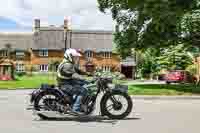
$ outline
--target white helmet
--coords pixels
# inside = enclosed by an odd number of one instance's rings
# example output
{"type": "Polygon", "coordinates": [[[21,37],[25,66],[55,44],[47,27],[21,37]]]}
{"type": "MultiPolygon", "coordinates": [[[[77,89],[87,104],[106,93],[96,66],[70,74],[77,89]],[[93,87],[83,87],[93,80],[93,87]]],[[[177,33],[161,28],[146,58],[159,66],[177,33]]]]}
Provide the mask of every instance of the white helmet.
{"type": "Polygon", "coordinates": [[[70,49],[72,48],[68,49],[65,51],[64,58],[72,62],[73,61],[72,57],[81,57],[81,54],[75,49],[70,49]]]}

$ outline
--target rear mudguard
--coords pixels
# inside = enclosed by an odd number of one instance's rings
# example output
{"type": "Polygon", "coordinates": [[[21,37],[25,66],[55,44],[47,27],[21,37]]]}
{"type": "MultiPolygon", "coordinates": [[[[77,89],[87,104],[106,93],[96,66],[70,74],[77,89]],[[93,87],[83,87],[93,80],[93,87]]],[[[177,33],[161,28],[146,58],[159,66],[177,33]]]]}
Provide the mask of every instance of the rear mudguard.
{"type": "Polygon", "coordinates": [[[30,102],[33,103],[34,103],[34,102],[41,93],[45,93],[45,92],[49,93],[53,93],[58,94],[61,98],[65,98],[66,95],[60,90],[58,89],[52,88],[40,89],[42,88],[35,90],[32,92],[30,102]]]}
{"type": "Polygon", "coordinates": [[[106,92],[103,96],[101,100],[100,105],[101,115],[104,116],[106,115],[103,109],[103,101],[109,96],[113,93],[115,93],[115,92],[128,94],[128,86],[124,85],[116,85],[114,89],[111,90],[106,92]]]}
{"type": "Polygon", "coordinates": [[[40,94],[41,90],[42,89],[37,89],[33,91],[30,95],[31,99],[30,97],[30,103],[33,103],[39,94],[40,94]]]}

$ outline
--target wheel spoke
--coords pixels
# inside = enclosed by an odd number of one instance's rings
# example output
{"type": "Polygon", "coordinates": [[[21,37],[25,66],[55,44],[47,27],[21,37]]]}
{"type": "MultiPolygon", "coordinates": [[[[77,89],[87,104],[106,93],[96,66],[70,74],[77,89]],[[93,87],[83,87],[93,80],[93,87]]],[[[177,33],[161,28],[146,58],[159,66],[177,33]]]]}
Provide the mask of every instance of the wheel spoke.
{"type": "Polygon", "coordinates": [[[113,98],[116,102],[117,101],[114,95],[113,98]]]}
{"type": "Polygon", "coordinates": [[[38,107],[39,108],[43,110],[54,110],[55,106],[56,98],[54,95],[44,95],[40,100],[38,104],[39,104],[38,107]]]}
{"type": "Polygon", "coordinates": [[[117,98],[118,102],[121,101],[121,96],[118,96],[118,100],[117,98]]]}
{"type": "Polygon", "coordinates": [[[128,106],[128,102],[126,98],[127,97],[122,96],[124,95],[117,94],[112,95],[107,101],[106,104],[107,105],[106,108],[108,112],[114,115],[120,115],[126,112],[129,105],[128,106]],[[118,108],[117,104],[118,105],[119,103],[121,107],[122,106],[123,107],[118,108]],[[115,103],[116,105],[116,110],[114,107],[115,103]]]}
{"type": "Polygon", "coordinates": [[[110,98],[113,103],[116,103],[117,101],[115,97],[116,96],[113,96],[110,98]]]}
{"type": "Polygon", "coordinates": [[[122,104],[123,107],[128,105],[126,104],[122,104]]]}
{"type": "Polygon", "coordinates": [[[44,100],[47,99],[47,96],[45,96],[40,99],[44,100]]]}
{"type": "Polygon", "coordinates": [[[113,104],[111,104],[106,107],[107,111],[111,111],[113,109],[113,104]],[[111,109],[110,107],[112,107],[111,109]],[[109,108],[110,108],[110,109],[109,108]]]}

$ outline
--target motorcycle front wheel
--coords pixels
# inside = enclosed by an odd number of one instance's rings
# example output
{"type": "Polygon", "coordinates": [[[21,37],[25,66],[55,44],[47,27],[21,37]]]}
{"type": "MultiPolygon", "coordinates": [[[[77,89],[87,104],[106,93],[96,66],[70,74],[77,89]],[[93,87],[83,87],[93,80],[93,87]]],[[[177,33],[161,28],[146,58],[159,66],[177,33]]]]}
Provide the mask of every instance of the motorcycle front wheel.
{"type": "Polygon", "coordinates": [[[126,93],[120,92],[112,92],[112,93],[105,95],[106,96],[102,99],[101,104],[101,109],[104,115],[109,117],[111,119],[123,119],[129,115],[131,113],[133,105],[131,97],[126,93]]]}

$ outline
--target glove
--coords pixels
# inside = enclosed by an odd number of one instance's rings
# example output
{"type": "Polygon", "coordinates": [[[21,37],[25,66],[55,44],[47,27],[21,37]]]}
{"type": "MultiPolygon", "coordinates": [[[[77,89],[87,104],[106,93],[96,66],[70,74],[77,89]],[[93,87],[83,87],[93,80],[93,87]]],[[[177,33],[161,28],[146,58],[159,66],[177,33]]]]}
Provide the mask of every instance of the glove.
{"type": "Polygon", "coordinates": [[[75,72],[72,76],[73,79],[78,79],[83,80],[84,78],[80,75],[76,73],[75,72]]]}

